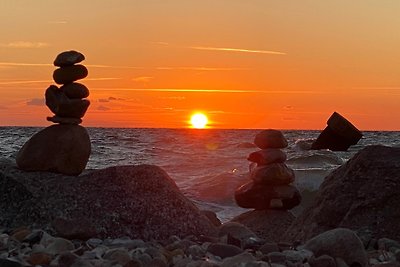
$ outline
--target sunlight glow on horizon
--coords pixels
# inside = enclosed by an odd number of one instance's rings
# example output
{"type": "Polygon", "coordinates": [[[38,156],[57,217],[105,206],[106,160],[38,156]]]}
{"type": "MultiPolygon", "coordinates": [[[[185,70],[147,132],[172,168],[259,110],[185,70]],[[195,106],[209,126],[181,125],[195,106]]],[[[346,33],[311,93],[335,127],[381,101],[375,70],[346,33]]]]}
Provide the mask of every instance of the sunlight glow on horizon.
{"type": "Polygon", "coordinates": [[[190,123],[192,128],[198,129],[202,129],[207,128],[208,120],[207,116],[204,113],[198,112],[191,116],[190,123]]]}

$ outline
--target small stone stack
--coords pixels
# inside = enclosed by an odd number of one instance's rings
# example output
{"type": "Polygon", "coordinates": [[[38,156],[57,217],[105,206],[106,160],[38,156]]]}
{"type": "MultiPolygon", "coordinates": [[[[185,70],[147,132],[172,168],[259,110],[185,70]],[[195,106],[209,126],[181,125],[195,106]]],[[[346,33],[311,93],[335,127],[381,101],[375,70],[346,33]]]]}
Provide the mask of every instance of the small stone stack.
{"type": "Polygon", "coordinates": [[[247,208],[253,208],[257,210],[265,210],[270,209],[287,210],[291,209],[300,204],[301,200],[301,196],[297,188],[291,184],[295,179],[294,171],[285,164],[287,156],[281,149],[287,147],[287,141],[281,132],[277,130],[269,129],[257,134],[254,141],[255,145],[262,150],[251,153],[247,159],[253,163],[250,166],[250,174],[251,181],[239,187],[235,192],[235,198],[236,202],[240,207],[247,208]]]}
{"type": "Polygon", "coordinates": [[[83,121],[81,119],[85,114],[90,104],[89,100],[83,98],[89,97],[89,91],[87,87],[82,84],[74,82],[77,80],[85,78],[88,74],[87,68],[83,65],[77,64],[85,59],[84,55],[75,51],[67,51],[58,55],[54,62],[54,66],[60,67],[53,72],[53,78],[56,83],[63,85],[59,88],[53,84],[47,89],[45,94],[46,100],[46,104],[55,115],[46,119],[55,123],[67,124],[79,124],[83,121]]]}
{"type": "Polygon", "coordinates": [[[88,70],[85,66],[78,64],[85,59],[84,55],[76,51],[66,51],[58,55],[54,62],[54,66],[60,67],[53,72],[53,78],[56,83],[62,85],[59,89],[56,85],[51,85],[45,92],[46,105],[56,115],[52,117],[47,117],[47,120],[56,123],[56,124],[46,128],[37,133],[28,140],[20,150],[17,155],[16,162],[18,167],[23,170],[30,171],[47,171],[71,175],[79,175],[85,168],[89,158],[91,150],[91,145],[89,136],[85,128],[79,125],[90,104],[89,100],[84,99],[89,96],[89,91],[87,87],[74,81],[85,78],[88,74],[88,70]]]}

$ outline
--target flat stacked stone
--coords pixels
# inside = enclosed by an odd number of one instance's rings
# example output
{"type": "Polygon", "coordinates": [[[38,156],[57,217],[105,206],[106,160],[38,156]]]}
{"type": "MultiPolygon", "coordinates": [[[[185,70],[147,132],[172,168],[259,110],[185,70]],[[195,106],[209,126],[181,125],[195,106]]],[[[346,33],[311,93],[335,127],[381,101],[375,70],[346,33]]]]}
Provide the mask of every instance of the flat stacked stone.
{"type": "Polygon", "coordinates": [[[58,68],[54,71],[53,76],[54,81],[63,86],[50,85],[45,92],[46,105],[54,115],[46,119],[56,124],[46,128],[37,133],[28,140],[20,150],[17,155],[16,162],[18,167],[23,170],[30,171],[47,171],[72,175],[79,175],[85,168],[91,152],[91,147],[90,138],[85,128],[79,125],[90,104],[89,100],[85,99],[89,96],[89,89],[84,85],[76,82],[77,80],[85,78],[88,74],[88,70],[85,66],[78,64],[85,59],[84,55],[76,51],[66,51],[58,55],[53,63],[58,68]]]}
{"type": "Polygon", "coordinates": [[[259,132],[256,136],[254,142],[257,147],[261,149],[252,153],[248,156],[248,160],[251,162],[249,175],[251,180],[238,188],[235,192],[235,198],[236,202],[240,207],[247,208],[253,208],[257,210],[265,210],[270,209],[287,210],[291,209],[300,204],[301,200],[301,196],[298,190],[295,186],[291,185],[295,179],[294,171],[285,164],[287,156],[281,149],[289,146],[281,131],[270,129],[259,132]]]}

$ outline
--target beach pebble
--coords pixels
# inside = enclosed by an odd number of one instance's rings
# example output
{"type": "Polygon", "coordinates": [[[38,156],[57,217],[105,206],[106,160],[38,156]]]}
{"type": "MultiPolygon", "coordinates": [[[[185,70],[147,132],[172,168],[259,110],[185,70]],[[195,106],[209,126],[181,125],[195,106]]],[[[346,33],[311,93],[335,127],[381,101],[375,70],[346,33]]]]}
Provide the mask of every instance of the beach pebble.
{"type": "Polygon", "coordinates": [[[82,65],[70,65],[72,66],[61,67],[57,69],[53,72],[53,77],[54,81],[58,84],[67,84],[84,78],[88,76],[88,71],[86,67],[82,65]]]}
{"type": "Polygon", "coordinates": [[[75,99],[80,99],[85,98],[89,96],[89,90],[85,85],[78,83],[74,83],[76,82],[72,83],[66,84],[60,87],[60,90],[62,90],[68,98],[75,99]]]}
{"type": "Polygon", "coordinates": [[[336,264],[335,259],[330,256],[326,255],[323,255],[317,258],[312,258],[309,263],[311,267],[336,267],[336,264]]]}
{"type": "Polygon", "coordinates": [[[313,253],[311,251],[303,249],[299,249],[301,250],[285,250],[281,252],[286,256],[286,258],[287,260],[292,262],[295,263],[302,263],[307,262],[313,257],[313,253]]]}
{"type": "Polygon", "coordinates": [[[243,252],[243,250],[236,246],[231,245],[227,244],[219,243],[214,243],[216,244],[211,244],[206,251],[216,256],[223,258],[231,257],[239,254],[243,252]]]}
{"type": "Polygon", "coordinates": [[[293,170],[283,163],[273,163],[271,164],[257,167],[250,172],[250,177],[255,183],[269,185],[287,185],[295,181],[295,175],[293,170]]]}
{"type": "Polygon", "coordinates": [[[62,238],[54,238],[52,241],[45,249],[46,252],[51,255],[57,255],[62,253],[63,252],[71,251],[75,248],[74,247],[73,243],[69,240],[62,238]]]}
{"type": "Polygon", "coordinates": [[[242,240],[251,237],[257,237],[257,235],[251,230],[247,227],[242,224],[235,222],[226,222],[219,227],[218,235],[221,237],[227,235],[229,235],[237,239],[242,240]]]}
{"type": "Polygon", "coordinates": [[[243,252],[243,253],[230,257],[224,258],[220,266],[223,267],[246,266],[248,266],[247,263],[250,263],[256,261],[256,258],[251,254],[247,252],[243,252]]]}
{"type": "Polygon", "coordinates": [[[69,239],[73,239],[86,240],[97,235],[96,230],[92,223],[88,220],[84,218],[74,219],[67,219],[59,217],[52,221],[52,225],[55,231],[57,236],[69,239]]]}
{"type": "Polygon", "coordinates": [[[272,129],[268,129],[260,132],[256,135],[254,141],[255,145],[261,149],[274,148],[284,148],[288,146],[287,140],[286,139],[283,135],[281,131],[272,129]]]}
{"type": "Polygon", "coordinates": [[[378,248],[384,250],[389,251],[393,251],[393,252],[398,249],[400,249],[400,243],[397,241],[387,238],[381,238],[377,240],[378,246],[378,248]]]}
{"type": "Polygon", "coordinates": [[[270,242],[263,244],[259,249],[259,251],[263,253],[263,254],[267,254],[273,252],[278,252],[280,251],[279,246],[275,243],[268,243],[270,242]]]}
{"type": "Polygon", "coordinates": [[[218,227],[219,226],[221,225],[221,221],[218,218],[215,212],[208,210],[201,210],[201,213],[207,217],[213,225],[218,227]]]}
{"type": "Polygon", "coordinates": [[[29,255],[29,257],[25,260],[29,263],[35,266],[38,265],[46,265],[50,264],[51,260],[52,260],[52,256],[46,253],[33,253],[29,255]]]}
{"type": "Polygon", "coordinates": [[[79,52],[72,50],[68,51],[66,51],[61,53],[57,55],[56,59],[54,61],[54,66],[62,67],[74,65],[75,64],[83,61],[85,58],[83,54],[79,52]]]}
{"type": "Polygon", "coordinates": [[[271,252],[267,254],[267,256],[272,263],[285,263],[286,261],[286,255],[280,252],[271,252]]]}
{"type": "Polygon", "coordinates": [[[71,125],[77,125],[82,123],[82,119],[78,118],[67,118],[56,116],[52,116],[54,117],[46,117],[47,121],[50,121],[54,123],[64,124],[71,125]]]}
{"type": "Polygon", "coordinates": [[[249,160],[249,161],[257,163],[259,165],[267,165],[273,163],[282,163],[286,161],[287,157],[287,155],[282,151],[283,150],[270,148],[271,149],[264,149],[250,153],[247,159],[249,160]]]}
{"type": "Polygon", "coordinates": [[[6,259],[1,259],[0,257],[0,266],[3,267],[23,267],[23,265],[22,264],[15,261],[6,259]]]}
{"type": "Polygon", "coordinates": [[[368,261],[367,255],[364,249],[363,244],[359,238],[356,233],[348,229],[342,228],[337,228],[325,232],[307,241],[303,247],[305,249],[312,251],[316,257],[324,255],[328,255],[335,258],[342,258],[350,267],[354,264],[358,264],[363,267],[367,265],[368,261]]]}
{"type": "Polygon", "coordinates": [[[28,171],[46,171],[57,172],[69,175],[79,175],[85,168],[88,161],[91,150],[91,145],[89,136],[85,128],[78,125],[68,125],[56,124],[41,130],[29,139],[20,150],[17,155],[16,161],[19,168],[28,171]]]}
{"type": "Polygon", "coordinates": [[[131,258],[127,250],[122,248],[115,248],[117,249],[112,249],[106,252],[104,256],[103,257],[104,259],[112,261],[122,265],[123,266],[131,260],[131,258]]]}

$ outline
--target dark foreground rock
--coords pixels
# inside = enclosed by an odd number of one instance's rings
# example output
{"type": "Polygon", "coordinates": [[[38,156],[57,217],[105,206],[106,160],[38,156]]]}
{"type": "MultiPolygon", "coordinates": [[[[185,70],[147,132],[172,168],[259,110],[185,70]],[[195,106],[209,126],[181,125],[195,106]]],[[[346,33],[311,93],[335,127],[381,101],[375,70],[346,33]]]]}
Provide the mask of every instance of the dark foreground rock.
{"type": "Polygon", "coordinates": [[[299,216],[288,231],[285,238],[291,240],[306,240],[325,231],[339,227],[354,229],[363,229],[372,233],[375,238],[385,237],[389,236],[394,239],[400,240],[400,215],[399,211],[400,201],[400,148],[380,146],[369,146],[357,153],[353,158],[326,177],[312,205],[299,216]]]}
{"type": "Polygon", "coordinates": [[[259,210],[261,211],[254,210],[241,214],[233,219],[231,221],[240,223],[244,225],[256,233],[258,237],[263,238],[270,241],[278,242],[282,240],[282,236],[287,230],[295,219],[291,212],[286,211],[266,210],[259,210]]]}
{"type": "Polygon", "coordinates": [[[78,177],[74,177],[42,172],[22,172],[4,161],[0,166],[0,226],[10,228],[25,226],[33,228],[41,228],[57,235],[75,238],[81,236],[89,239],[88,232],[94,237],[102,238],[127,236],[147,240],[153,239],[160,240],[165,239],[172,235],[183,237],[190,235],[207,235],[211,236],[216,234],[215,226],[181,193],[173,180],[159,167],[150,165],[128,166],[120,166],[94,171],[78,177]],[[71,229],[71,225],[77,225],[76,230],[71,229]],[[86,229],[84,233],[79,233],[79,229],[86,229]]]}

